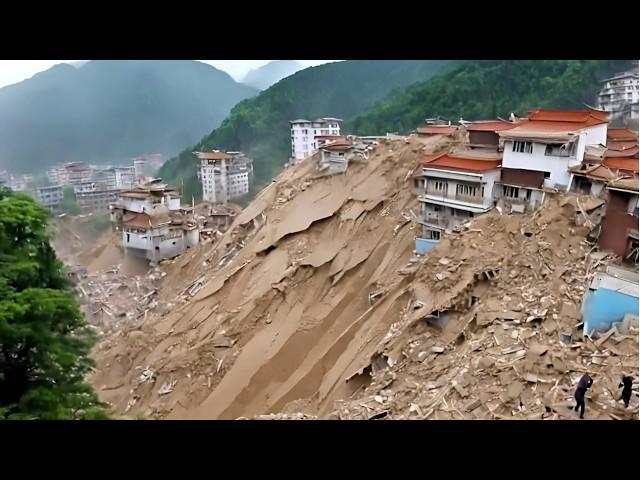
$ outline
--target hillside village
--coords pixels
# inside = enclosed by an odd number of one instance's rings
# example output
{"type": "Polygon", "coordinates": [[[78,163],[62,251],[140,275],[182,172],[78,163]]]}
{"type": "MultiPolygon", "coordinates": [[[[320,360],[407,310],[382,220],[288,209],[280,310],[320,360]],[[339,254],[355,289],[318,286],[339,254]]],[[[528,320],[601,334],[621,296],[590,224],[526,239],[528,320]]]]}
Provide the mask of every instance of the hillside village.
{"type": "MultiPolygon", "coordinates": [[[[526,115],[476,120],[429,118],[407,135],[384,132],[369,136],[347,134],[339,117],[290,120],[291,150],[281,173],[243,208],[234,202],[249,196],[255,183],[254,161],[244,152],[208,148],[192,152],[193,167],[202,188],[202,202],[182,197],[181,187],[147,174],[155,159],[145,155],[126,167],[94,168],[81,162],[66,162],[48,170],[49,185],[36,188],[36,197],[61,222],[72,221],[61,210],[64,186],[71,186],[82,214],[108,213],[111,227],[101,240],[83,242],[66,259],[86,315],[100,337],[93,354],[98,366],[89,379],[102,399],[122,418],[193,419],[575,419],[573,393],[583,373],[594,377],[585,415],[590,419],[638,419],[639,132],[610,125],[614,119],[637,118],[638,76],[621,74],[604,81],[597,108],[586,105],[581,109],[532,108],[526,115]],[[616,397],[621,376],[634,376],[633,397],[628,409],[616,397]],[[126,261],[142,261],[145,267],[136,275],[123,272],[126,261]]],[[[17,190],[26,190],[29,179],[5,178],[17,190]]]]}

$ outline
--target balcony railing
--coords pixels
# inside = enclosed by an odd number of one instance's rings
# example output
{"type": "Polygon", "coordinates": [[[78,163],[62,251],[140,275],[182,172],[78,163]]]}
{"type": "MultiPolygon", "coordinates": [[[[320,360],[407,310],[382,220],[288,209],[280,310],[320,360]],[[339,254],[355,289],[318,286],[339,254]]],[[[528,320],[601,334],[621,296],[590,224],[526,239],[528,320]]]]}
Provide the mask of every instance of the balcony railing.
{"type": "Polygon", "coordinates": [[[431,188],[427,188],[425,194],[432,197],[435,197],[443,201],[451,200],[455,201],[459,201],[468,203],[479,204],[483,204],[484,200],[483,196],[474,196],[458,194],[451,195],[441,190],[436,190],[431,188]]]}

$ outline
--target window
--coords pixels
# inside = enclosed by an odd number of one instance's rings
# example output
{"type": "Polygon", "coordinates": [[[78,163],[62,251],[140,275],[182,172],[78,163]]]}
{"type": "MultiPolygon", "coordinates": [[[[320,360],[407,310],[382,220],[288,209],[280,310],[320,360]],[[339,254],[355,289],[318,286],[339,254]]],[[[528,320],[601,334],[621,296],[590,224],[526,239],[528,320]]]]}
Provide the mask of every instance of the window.
{"type": "Polygon", "coordinates": [[[463,184],[457,184],[456,187],[456,195],[459,196],[473,197],[477,197],[478,188],[475,186],[463,184]]]}
{"type": "Polygon", "coordinates": [[[428,230],[425,235],[425,239],[430,240],[440,240],[441,236],[441,232],[440,231],[432,230],[428,230]]]}
{"type": "Polygon", "coordinates": [[[507,198],[515,199],[519,198],[519,188],[506,185],[503,185],[503,196],[507,198]]]}
{"type": "Polygon", "coordinates": [[[443,181],[428,180],[428,190],[434,193],[438,193],[445,194],[447,191],[447,182],[443,181]]]}
{"type": "Polygon", "coordinates": [[[576,145],[574,142],[569,144],[550,144],[546,145],[545,150],[545,156],[550,156],[571,157],[575,156],[576,145]]]}
{"type": "Polygon", "coordinates": [[[514,141],[513,144],[513,152],[526,153],[530,154],[534,151],[533,150],[532,142],[520,141],[514,141]]]}

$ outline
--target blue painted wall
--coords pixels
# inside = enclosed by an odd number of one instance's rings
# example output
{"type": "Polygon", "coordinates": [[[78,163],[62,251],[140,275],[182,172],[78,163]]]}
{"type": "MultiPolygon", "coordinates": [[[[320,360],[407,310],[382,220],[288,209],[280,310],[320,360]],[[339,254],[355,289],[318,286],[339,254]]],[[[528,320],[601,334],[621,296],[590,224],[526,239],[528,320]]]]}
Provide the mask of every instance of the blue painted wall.
{"type": "Polygon", "coordinates": [[[599,288],[596,290],[588,290],[583,301],[582,312],[584,324],[583,331],[587,334],[591,334],[594,330],[607,331],[613,323],[618,322],[623,320],[625,314],[631,314],[638,315],[639,310],[638,297],[636,297],[604,288],[599,288]]]}
{"type": "Polygon", "coordinates": [[[436,244],[437,246],[438,241],[434,240],[429,240],[420,238],[416,238],[416,248],[415,248],[418,253],[424,253],[430,251],[436,244]]]}

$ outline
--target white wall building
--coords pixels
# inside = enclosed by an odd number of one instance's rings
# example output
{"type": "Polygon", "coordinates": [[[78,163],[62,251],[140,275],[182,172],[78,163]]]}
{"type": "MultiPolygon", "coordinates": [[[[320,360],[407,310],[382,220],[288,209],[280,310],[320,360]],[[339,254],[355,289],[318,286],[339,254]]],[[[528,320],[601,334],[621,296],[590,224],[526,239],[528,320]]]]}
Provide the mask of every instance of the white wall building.
{"type": "Polygon", "coordinates": [[[598,108],[611,113],[611,120],[619,118],[638,120],[639,116],[638,112],[639,94],[639,77],[637,69],[627,72],[621,73],[614,76],[603,81],[603,86],[598,97],[598,108]]]}
{"type": "Polygon", "coordinates": [[[209,203],[226,203],[230,200],[248,194],[250,186],[253,182],[253,162],[241,152],[224,152],[215,150],[208,152],[193,152],[200,162],[198,176],[202,184],[203,200],[209,203]]]}
{"type": "Polygon", "coordinates": [[[496,199],[502,198],[511,205],[515,204],[524,206],[519,211],[538,207],[542,204],[544,188],[568,191],[572,181],[572,172],[568,169],[582,163],[587,145],[606,145],[608,115],[604,112],[590,109],[585,111],[561,111],[537,110],[533,112],[515,128],[499,133],[504,142],[504,149],[502,165],[502,176],[499,188],[494,191],[496,199]]]}
{"type": "Polygon", "coordinates": [[[63,185],[55,185],[53,186],[49,186],[41,187],[36,190],[37,197],[39,202],[45,207],[51,210],[55,210],[59,208],[62,204],[63,198],[63,185]]]}
{"type": "Polygon", "coordinates": [[[318,147],[316,136],[339,136],[341,119],[328,117],[314,120],[313,121],[301,119],[290,121],[291,127],[291,156],[294,161],[303,159],[315,153],[318,147]]]}
{"type": "Polygon", "coordinates": [[[131,167],[117,167],[114,169],[115,177],[115,187],[119,189],[131,189],[135,184],[135,169],[132,165],[131,167]]]}
{"type": "Polygon", "coordinates": [[[500,180],[500,156],[497,152],[469,153],[429,155],[424,158],[421,171],[414,178],[414,183],[420,204],[420,217],[419,222],[422,226],[421,236],[416,239],[416,251],[423,252],[430,250],[441,238],[444,233],[466,222],[476,215],[489,211],[494,205],[492,193],[495,183],[500,180]]]}

